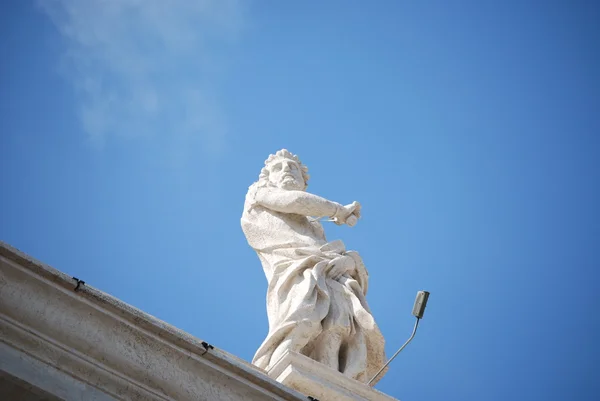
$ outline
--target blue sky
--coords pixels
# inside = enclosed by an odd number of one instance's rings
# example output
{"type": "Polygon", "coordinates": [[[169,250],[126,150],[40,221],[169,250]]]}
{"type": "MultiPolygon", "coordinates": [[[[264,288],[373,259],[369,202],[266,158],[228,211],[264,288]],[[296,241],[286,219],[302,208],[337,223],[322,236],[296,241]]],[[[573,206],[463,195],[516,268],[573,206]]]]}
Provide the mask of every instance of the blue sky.
{"type": "Polygon", "coordinates": [[[249,361],[266,335],[265,280],[259,260],[246,243],[239,224],[245,193],[268,155],[283,147],[298,154],[311,171],[310,191],[343,203],[361,201],[363,217],[355,228],[326,226],[329,239],[340,238],[362,254],[371,276],[368,299],[392,354],[409,336],[413,323],[411,308],[418,289],[432,292],[428,308],[414,342],[398,357],[377,388],[402,400],[595,400],[600,392],[598,374],[600,231],[600,108],[600,7],[592,1],[377,1],[280,2],[266,1],[111,1],[44,0],[38,1],[4,1],[0,15],[0,129],[1,239],[37,258],[235,355],[249,361]]]}

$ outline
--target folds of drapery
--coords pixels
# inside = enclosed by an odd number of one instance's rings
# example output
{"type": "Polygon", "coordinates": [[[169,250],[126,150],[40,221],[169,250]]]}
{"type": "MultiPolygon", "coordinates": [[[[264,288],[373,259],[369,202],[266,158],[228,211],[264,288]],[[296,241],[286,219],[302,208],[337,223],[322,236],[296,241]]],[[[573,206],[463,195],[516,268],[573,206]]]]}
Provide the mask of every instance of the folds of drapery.
{"type": "Polygon", "coordinates": [[[365,298],[368,282],[368,274],[358,253],[352,251],[346,252],[342,241],[335,241],[319,247],[301,248],[288,248],[273,250],[277,254],[279,262],[275,264],[270,272],[266,272],[269,283],[267,295],[267,308],[269,320],[269,334],[256,353],[253,363],[259,367],[267,369],[278,361],[273,359],[280,356],[281,347],[304,354],[319,361],[319,349],[333,349],[339,356],[339,365],[334,368],[351,377],[364,382],[368,381],[385,362],[384,340],[371,314],[365,298]],[[336,280],[328,277],[328,270],[332,267],[329,262],[343,255],[352,257],[356,269],[350,274],[346,273],[336,280]]]}

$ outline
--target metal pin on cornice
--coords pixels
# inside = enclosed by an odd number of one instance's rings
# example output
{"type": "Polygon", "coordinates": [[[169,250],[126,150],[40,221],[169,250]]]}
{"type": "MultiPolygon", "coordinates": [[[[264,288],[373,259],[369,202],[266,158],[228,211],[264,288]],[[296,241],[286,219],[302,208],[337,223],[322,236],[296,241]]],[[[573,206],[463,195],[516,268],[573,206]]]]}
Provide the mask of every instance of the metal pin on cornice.
{"type": "Polygon", "coordinates": [[[208,351],[210,349],[214,349],[214,346],[204,341],[202,341],[201,344],[205,349],[205,352],[201,355],[205,355],[208,351]]]}
{"type": "Polygon", "coordinates": [[[76,281],[77,283],[75,288],[74,289],[75,292],[77,292],[80,288],[81,285],[85,285],[85,281],[81,280],[76,277],[72,277],[72,279],[76,281]]]}

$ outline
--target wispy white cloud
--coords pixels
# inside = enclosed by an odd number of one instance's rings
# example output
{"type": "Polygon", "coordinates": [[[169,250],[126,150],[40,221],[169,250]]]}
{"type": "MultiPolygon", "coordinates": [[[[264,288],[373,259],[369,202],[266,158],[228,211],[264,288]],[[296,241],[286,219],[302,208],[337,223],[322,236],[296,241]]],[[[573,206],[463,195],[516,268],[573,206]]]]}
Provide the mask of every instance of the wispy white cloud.
{"type": "Polygon", "coordinates": [[[38,0],[41,7],[58,28],[66,43],[63,70],[77,92],[82,126],[92,141],[100,145],[115,139],[142,137],[154,137],[182,144],[188,141],[199,141],[212,152],[223,145],[226,132],[226,125],[217,101],[214,80],[218,78],[221,50],[237,36],[242,22],[240,5],[237,0],[38,0]]]}

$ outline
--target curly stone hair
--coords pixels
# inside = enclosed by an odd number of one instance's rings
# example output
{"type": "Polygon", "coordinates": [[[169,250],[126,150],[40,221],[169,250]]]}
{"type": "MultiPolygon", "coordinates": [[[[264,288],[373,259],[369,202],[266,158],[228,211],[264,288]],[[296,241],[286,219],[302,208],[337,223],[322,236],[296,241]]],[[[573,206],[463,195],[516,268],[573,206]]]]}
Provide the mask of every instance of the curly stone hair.
{"type": "Polygon", "coordinates": [[[305,189],[308,185],[308,181],[310,177],[308,173],[308,167],[302,164],[298,156],[293,154],[286,149],[282,149],[273,154],[269,155],[269,156],[265,162],[265,167],[262,168],[259,177],[258,184],[268,184],[269,172],[270,174],[269,167],[270,165],[275,162],[282,159],[288,159],[293,161],[297,163],[301,171],[305,186],[305,189]]]}

